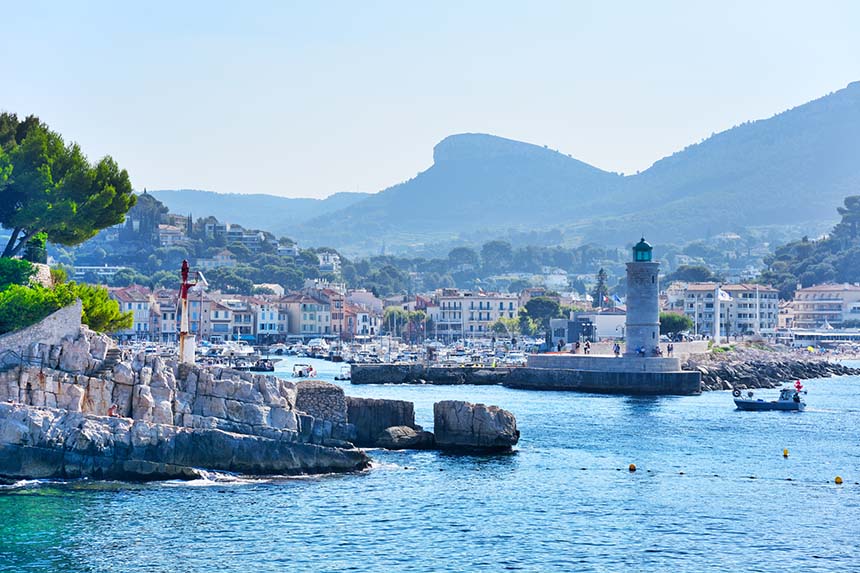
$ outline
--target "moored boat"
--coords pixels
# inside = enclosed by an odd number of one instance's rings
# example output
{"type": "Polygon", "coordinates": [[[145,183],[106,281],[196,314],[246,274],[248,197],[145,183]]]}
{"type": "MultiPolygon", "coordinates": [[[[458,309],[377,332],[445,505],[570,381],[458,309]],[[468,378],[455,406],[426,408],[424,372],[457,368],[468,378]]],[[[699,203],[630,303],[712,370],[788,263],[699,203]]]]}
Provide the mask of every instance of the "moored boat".
{"type": "Polygon", "coordinates": [[[769,401],[754,397],[754,391],[748,391],[746,397],[742,397],[741,391],[737,389],[733,391],[734,401],[738,410],[753,411],[803,411],[806,405],[802,395],[806,393],[803,389],[802,385],[798,379],[794,387],[781,388],[778,399],[769,401]]]}
{"type": "Polygon", "coordinates": [[[316,376],[316,372],[315,368],[311,365],[307,364],[296,364],[293,366],[292,377],[303,377],[307,378],[316,376]]]}

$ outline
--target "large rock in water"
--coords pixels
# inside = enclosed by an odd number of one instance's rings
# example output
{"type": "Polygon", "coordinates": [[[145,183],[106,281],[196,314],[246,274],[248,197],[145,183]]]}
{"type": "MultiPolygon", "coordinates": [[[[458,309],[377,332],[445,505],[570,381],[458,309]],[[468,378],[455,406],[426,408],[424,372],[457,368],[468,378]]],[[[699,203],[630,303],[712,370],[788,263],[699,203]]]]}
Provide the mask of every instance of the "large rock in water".
{"type": "Polygon", "coordinates": [[[362,450],[336,448],[297,442],[295,432],[271,430],[267,436],[237,434],[216,429],[178,427],[125,418],[112,418],[52,409],[0,403],[0,478],[87,478],[128,480],[185,479],[197,476],[197,468],[253,474],[288,474],[332,472],[358,470],[367,467],[369,460],[362,450]]]}
{"type": "Polygon", "coordinates": [[[494,406],[450,400],[434,403],[434,430],[437,448],[446,449],[459,449],[493,451],[507,451],[518,442],[520,433],[517,428],[515,416],[510,412],[494,406]]]}
{"type": "Polygon", "coordinates": [[[417,430],[409,426],[394,426],[385,429],[375,440],[376,446],[392,450],[411,449],[432,449],[435,442],[433,433],[421,430],[417,430]]]}
{"type": "Polygon", "coordinates": [[[354,425],[356,430],[356,445],[363,447],[389,447],[378,443],[377,439],[386,428],[403,426],[419,431],[420,429],[415,425],[414,406],[412,402],[398,400],[346,397],[347,411],[347,416],[349,423],[354,425]]]}

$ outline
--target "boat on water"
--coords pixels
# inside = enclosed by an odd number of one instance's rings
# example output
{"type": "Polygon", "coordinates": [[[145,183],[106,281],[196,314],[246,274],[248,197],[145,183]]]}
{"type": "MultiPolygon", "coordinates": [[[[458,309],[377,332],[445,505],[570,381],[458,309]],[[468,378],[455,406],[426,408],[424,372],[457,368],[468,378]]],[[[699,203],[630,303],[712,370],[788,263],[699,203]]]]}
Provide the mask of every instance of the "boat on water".
{"type": "Polygon", "coordinates": [[[306,378],[313,377],[317,374],[315,369],[312,365],[306,364],[300,364],[298,363],[293,366],[292,376],[298,378],[306,378]]]}
{"type": "Polygon", "coordinates": [[[737,389],[733,391],[734,401],[738,410],[753,411],[803,411],[806,405],[801,394],[807,393],[798,379],[793,388],[789,387],[781,388],[778,400],[764,400],[760,398],[754,398],[754,391],[748,391],[746,397],[743,397],[741,391],[737,389]]]}
{"type": "Polygon", "coordinates": [[[344,381],[351,380],[351,368],[349,365],[345,365],[340,368],[340,373],[334,377],[335,380],[340,381],[344,381]]]}

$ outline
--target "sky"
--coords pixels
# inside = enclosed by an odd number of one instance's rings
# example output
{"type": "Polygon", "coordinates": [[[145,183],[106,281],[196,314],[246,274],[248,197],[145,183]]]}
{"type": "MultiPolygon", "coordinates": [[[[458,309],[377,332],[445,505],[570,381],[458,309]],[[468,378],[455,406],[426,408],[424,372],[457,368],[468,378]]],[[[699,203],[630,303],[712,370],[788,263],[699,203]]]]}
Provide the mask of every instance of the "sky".
{"type": "Polygon", "coordinates": [[[226,193],[267,193],[292,197],[323,197],[342,191],[375,192],[412,177],[431,166],[433,145],[452,133],[481,132],[547,146],[608,171],[631,174],[688,145],[748,120],[766,118],[860,80],[860,1],[613,1],[287,2],[117,2],[0,0],[4,31],[0,36],[0,111],[36,115],[69,140],[78,142],[92,160],[111,154],[128,171],[136,189],[196,188],[226,193]]]}

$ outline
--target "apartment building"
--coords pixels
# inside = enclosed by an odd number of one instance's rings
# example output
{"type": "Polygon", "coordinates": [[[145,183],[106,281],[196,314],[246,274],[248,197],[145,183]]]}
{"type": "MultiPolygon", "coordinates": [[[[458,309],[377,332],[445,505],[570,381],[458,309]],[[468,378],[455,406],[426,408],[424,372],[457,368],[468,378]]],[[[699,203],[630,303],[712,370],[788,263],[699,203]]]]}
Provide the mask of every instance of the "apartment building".
{"type": "Polygon", "coordinates": [[[132,285],[128,287],[113,288],[109,289],[109,296],[118,302],[121,312],[133,312],[133,322],[131,328],[115,333],[116,336],[122,340],[150,340],[151,317],[150,316],[153,300],[149,289],[138,285],[132,285]]]}
{"type": "Polygon", "coordinates": [[[845,323],[853,324],[860,319],[860,286],[853,284],[822,284],[796,290],[792,304],[793,312],[793,326],[798,329],[814,329],[824,327],[828,325],[835,327],[841,326],[845,323]]]}
{"type": "MultiPolygon", "coordinates": [[[[721,300],[719,319],[723,336],[751,334],[772,334],[777,327],[779,318],[779,307],[778,290],[769,285],[742,284],[724,284],[719,286],[723,292],[721,300]]],[[[718,283],[688,283],[676,291],[682,293],[683,311],[694,323],[694,333],[709,335],[714,332],[714,304],[718,283]]],[[[676,307],[672,300],[670,296],[669,307],[676,307]]]]}

